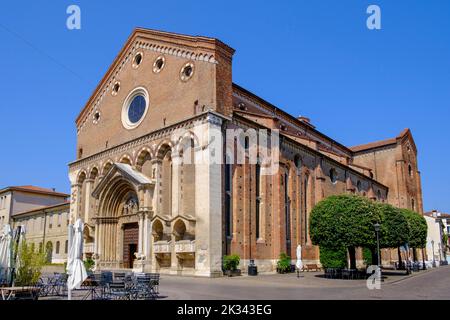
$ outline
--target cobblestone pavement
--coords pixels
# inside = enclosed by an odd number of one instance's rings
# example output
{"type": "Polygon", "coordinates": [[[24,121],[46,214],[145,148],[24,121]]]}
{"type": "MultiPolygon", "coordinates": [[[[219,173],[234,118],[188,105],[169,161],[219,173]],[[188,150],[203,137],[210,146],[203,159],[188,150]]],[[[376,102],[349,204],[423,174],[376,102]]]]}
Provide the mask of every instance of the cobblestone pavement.
{"type": "MultiPolygon", "coordinates": [[[[229,278],[228,277],[216,278],[185,277],[161,275],[160,288],[160,300],[194,300],[245,300],[249,299],[264,300],[273,299],[278,300],[326,300],[330,299],[343,300],[372,300],[415,299],[419,300],[438,299],[450,299],[450,266],[414,273],[407,277],[404,272],[388,271],[384,272],[385,278],[380,290],[368,290],[365,280],[337,280],[325,279],[320,272],[302,273],[299,279],[296,274],[277,275],[279,274],[261,275],[255,277],[245,276],[229,278]]],[[[73,292],[73,299],[78,300],[84,296],[86,292],[73,292]]],[[[66,297],[49,297],[44,299],[53,299],[62,300],[66,297]]]]}

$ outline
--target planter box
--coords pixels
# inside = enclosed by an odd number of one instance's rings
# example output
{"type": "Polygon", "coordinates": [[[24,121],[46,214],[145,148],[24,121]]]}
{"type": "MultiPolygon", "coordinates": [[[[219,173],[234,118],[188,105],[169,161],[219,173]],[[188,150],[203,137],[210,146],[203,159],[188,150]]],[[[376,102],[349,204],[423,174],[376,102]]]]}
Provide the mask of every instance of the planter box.
{"type": "Polygon", "coordinates": [[[235,270],[226,270],[224,271],[224,275],[229,277],[240,276],[241,276],[241,270],[239,269],[235,270]]]}

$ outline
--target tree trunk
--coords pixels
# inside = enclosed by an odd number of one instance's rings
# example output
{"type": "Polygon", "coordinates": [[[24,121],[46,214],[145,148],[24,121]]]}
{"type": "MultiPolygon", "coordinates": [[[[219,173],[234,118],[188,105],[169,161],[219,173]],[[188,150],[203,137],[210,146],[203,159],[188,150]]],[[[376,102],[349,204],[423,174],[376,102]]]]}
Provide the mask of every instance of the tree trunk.
{"type": "Polygon", "coordinates": [[[374,265],[378,265],[378,255],[377,248],[371,248],[371,255],[372,263],[370,264],[374,265]]]}
{"type": "Polygon", "coordinates": [[[354,247],[349,247],[348,249],[350,261],[350,269],[356,269],[356,252],[354,247]]]}
{"type": "Polygon", "coordinates": [[[403,267],[403,263],[402,260],[400,247],[396,248],[398,249],[398,256],[399,268],[401,269],[403,267]]]}

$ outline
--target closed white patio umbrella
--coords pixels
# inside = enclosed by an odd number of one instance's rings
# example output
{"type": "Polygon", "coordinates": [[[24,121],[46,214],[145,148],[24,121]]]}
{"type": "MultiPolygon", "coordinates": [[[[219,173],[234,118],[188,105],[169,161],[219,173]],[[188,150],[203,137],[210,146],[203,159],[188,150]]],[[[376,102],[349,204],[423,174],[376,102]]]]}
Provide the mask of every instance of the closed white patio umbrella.
{"type": "Polygon", "coordinates": [[[297,247],[296,254],[297,258],[296,265],[297,270],[300,271],[303,269],[302,256],[302,250],[301,245],[298,245],[297,247]]]}
{"type": "Polygon", "coordinates": [[[84,225],[81,219],[77,219],[74,226],[69,225],[69,251],[67,267],[67,272],[69,276],[67,281],[68,293],[68,300],[71,300],[71,294],[73,289],[79,289],[81,285],[87,277],[87,273],[82,259],[83,243],[83,229],[84,225]]]}
{"type": "Polygon", "coordinates": [[[5,277],[9,283],[9,279],[8,272],[11,268],[12,240],[12,230],[10,224],[4,225],[2,234],[0,234],[0,278],[5,277]]]}

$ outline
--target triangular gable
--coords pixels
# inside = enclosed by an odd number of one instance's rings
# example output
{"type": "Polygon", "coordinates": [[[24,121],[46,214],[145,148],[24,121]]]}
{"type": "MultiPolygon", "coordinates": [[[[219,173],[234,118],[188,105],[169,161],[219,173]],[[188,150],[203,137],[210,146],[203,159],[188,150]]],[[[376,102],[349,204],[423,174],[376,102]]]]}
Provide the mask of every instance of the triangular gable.
{"type": "Polygon", "coordinates": [[[100,182],[95,188],[92,193],[93,198],[98,198],[103,189],[107,186],[110,181],[119,174],[119,175],[123,176],[124,179],[128,181],[136,187],[154,185],[155,181],[149,178],[145,175],[138,171],[132,168],[130,165],[121,163],[114,163],[112,167],[100,182]]]}
{"type": "Polygon", "coordinates": [[[154,49],[160,52],[180,56],[188,56],[193,60],[207,61],[212,63],[216,63],[216,55],[222,55],[231,57],[234,54],[235,50],[219,40],[215,38],[200,36],[192,36],[155,30],[143,28],[135,28],[120,51],[83,108],[79,114],[76,120],[77,127],[80,127],[89,116],[91,110],[101,100],[103,95],[113,84],[113,80],[124,64],[126,59],[128,59],[132,51],[143,41],[151,40],[154,44],[154,49]]]}

